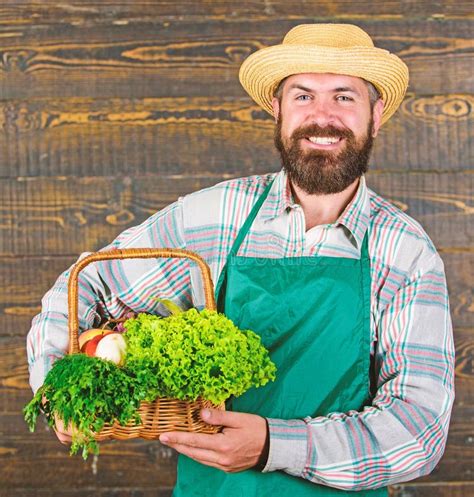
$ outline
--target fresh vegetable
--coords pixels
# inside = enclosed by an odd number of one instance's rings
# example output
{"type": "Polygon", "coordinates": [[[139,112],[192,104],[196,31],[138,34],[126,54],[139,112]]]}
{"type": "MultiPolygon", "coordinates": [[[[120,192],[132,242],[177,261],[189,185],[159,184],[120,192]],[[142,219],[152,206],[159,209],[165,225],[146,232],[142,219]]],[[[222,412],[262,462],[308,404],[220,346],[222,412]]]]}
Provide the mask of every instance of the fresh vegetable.
{"type": "Polygon", "coordinates": [[[191,400],[201,397],[218,405],[232,395],[239,396],[251,387],[259,387],[274,379],[276,368],[262,344],[259,336],[250,330],[243,331],[237,328],[230,319],[214,311],[190,309],[190,310],[162,318],[153,315],[139,314],[136,318],[127,320],[124,324],[126,331],[124,335],[128,343],[125,368],[136,377],[148,400],[158,397],[168,397],[191,400]]]}
{"type": "Polygon", "coordinates": [[[111,361],[120,366],[123,365],[126,353],[126,342],[121,333],[112,333],[105,336],[100,340],[98,344],[95,352],[95,356],[103,359],[111,361]]]}
{"type": "Polygon", "coordinates": [[[141,423],[137,410],[143,395],[137,387],[136,380],[112,362],[81,354],[75,354],[66,356],[56,361],[47,376],[44,383],[38,390],[33,398],[24,408],[25,419],[31,431],[35,428],[38,415],[43,412],[50,426],[54,428],[55,414],[63,421],[65,426],[72,424],[75,428],[71,448],[71,455],[82,449],[82,458],[86,459],[89,452],[98,453],[98,445],[94,438],[94,432],[99,432],[107,424],[111,424],[116,420],[124,426],[132,419],[137,424],[141,423]]]}
{"type": "Polygon", "coordinates": [[[86,353],[69,355],[57,360],[48,374],[43,385],[24,409],[25,419],[33,432],[40,411],[45,414],[48,424],[53,427],[57,415],[66,426],[74,426],[71,455],[81,449],[84,459],[89,452],[99,453],[94,434],[101,431],[105,424],[113,424],[116,420],[123,426],[132,420],[137,424],[141,422],[137,410],[142,400],[153,401],[159,396],[193,401],[200,397],[218,405],[232,395],[239,396],[251,387],[259,387],[274,379],[276,368],[262,344],[259,336],[251,331],[238,329],[227,317],[214,311],[192,309],[184,312],[175,312],[166,317],[140,314],[124,322],[125,333],[94,334],[82,345],[86,353]],[[103,357],[89,357],[88,353],[103,357]]]}
{"type": "Polygon", "coordinates": [[[96,328],[90,329],[85,331],[79,335],[78,340],[79,345],[79,349],[83,352],[85,351],[85,347],[89,341],[93,339],[98,340],[107,334],[112,333],[114,330],[106,329],[101,329],[96,328]]]}

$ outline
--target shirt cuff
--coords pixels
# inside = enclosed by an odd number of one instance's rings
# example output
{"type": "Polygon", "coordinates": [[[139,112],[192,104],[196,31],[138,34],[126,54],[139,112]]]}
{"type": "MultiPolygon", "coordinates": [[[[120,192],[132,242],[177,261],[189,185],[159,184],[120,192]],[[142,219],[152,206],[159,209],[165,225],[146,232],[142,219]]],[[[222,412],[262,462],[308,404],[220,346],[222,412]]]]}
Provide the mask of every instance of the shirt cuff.
{"type": "Polygon", "coordinates": [[[268,472],[280,470],[295,476],[301,477],[305,469],[307,460],[308,432],[307,424],[302,420],[286,420],[266,418],[267,420],[269,432],[269,450],[267,462],[262,472],[268,472]]]}
{"type": "Polygon", "coordinates": [[[40,360],[35,361],[30,367],[29,374],[29,380],[30,386],[34,394],[36,394],[37,390],[41,387],[44,382],[46,375],[46,368],[44,362],[40,360]]]}

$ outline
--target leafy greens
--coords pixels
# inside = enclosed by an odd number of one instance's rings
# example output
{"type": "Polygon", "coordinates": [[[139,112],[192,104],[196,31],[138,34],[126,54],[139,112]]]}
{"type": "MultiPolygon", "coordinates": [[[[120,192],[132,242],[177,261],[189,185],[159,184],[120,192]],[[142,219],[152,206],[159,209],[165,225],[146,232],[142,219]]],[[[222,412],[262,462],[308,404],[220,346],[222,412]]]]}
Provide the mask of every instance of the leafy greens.
{"type": "Polygon", "coordinates": [[[89,452],[98,453],[98,444],[94,437],[105,426],[117,421],[122,425],[132,422],[138,425],[141,421],[137,411],[141,401],[152,401],[159,397],[166,397],[192,401],[200,397],[218,405],[231,396],[239,396],[250,388],[263,386],[269,381],[275,379],[276,368],[258,335],[251,331],[238,329],[231,320],[215,311],[192,309],[165,317],[141,314],[124,322],[125,331],[123,335],[127,343],[127,352],[124,365],[120,367],[111,362],[82,354],[68,355],[56,361],[47,376],[44,383],[24,409],[24,415],[31,431],[35,428],[38,415],[43,412],[50,426],[55,427],[55,417],[74,427],[71,455],[82,449],[82,455],[85,460],[89,452]]]}
{"type": "Polygon", "coordinates": [[[141,421],[136,411],[142,399],[142,394],[139,390],[135,379],[113,363],[83,354],[66,355],[56,361],[46,377],[44,384],[40,387],[33,398],[24,408],[24,415],[31,432],[34,430],[39,412],[44,413],[50,427],[55,427],[55,415],[67,426],[71,424],[74,428],[70,453],[75,454],[82,448],[82,458],[86,459],[89,452],[98,454],[98,446],[93,434],[101,431],[105,424],[111,424],[116,420],[123,426],[133,419],[138,425],[141,421]]]}
{"type": "Polygon", "coordinates": [[[194,400],[200,397],[219,405],[231,395],[238,396],[250,388],[262,386],[275,378],[275,366],[271,361],[267,351],[263,346],[258,335],[251,331],[238,329],[229,318],[214,311],[192,309],[162,319],[157,316],[142,314],[125,322],[125,337],[128,343],[125,367],[137,380],[148,401],[158,397],[167,397],[190,400],[194,400]]]}

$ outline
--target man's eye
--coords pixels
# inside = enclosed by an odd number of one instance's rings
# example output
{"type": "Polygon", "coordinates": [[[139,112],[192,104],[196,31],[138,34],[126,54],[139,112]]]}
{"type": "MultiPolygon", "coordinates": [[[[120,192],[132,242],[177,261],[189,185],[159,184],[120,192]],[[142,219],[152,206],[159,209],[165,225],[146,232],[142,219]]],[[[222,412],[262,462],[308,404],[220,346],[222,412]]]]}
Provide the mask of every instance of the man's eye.
{"type": "Polygon", "coordinates": [[[350,97],[346,95],[340,95],[336,97],[336,100],[344,102],[352,101],[353,99],[350,97]]]}
{"type": "Polygon", "coordinates": [[[300,95],[296,97],[297,100],[306,101],[304,100],[309,100],[311,98],[310,95],[300,95]]]}

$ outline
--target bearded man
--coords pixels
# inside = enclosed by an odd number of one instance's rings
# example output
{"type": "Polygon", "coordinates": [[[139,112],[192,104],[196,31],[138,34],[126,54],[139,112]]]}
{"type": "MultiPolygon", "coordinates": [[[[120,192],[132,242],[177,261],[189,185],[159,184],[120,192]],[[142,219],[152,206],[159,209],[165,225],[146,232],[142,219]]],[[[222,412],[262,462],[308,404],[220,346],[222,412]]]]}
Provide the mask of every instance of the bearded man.
{"type": "MultiPolygon", "coordinates": [[[[374,137],[402,102],[408,83],[408,68],[398,57],[374,46],[369,35],[354,25],[316,24],[293,27],[280,45],[259,50],[243,62],[239,80],[254,100],[276,119],[275,144],[281,155],[283,170],[277,174],[234,179],[184,197],[118,237],[109,248],[152,247],[176,247],[198,252],[210,266],[219,308],[241,328],[257,331],[278,368],[276,381],[229,400],[226,411],[204,409],[201,414],[205,422],[223,427],[218,434],[172,432],[161,434],[160,441],[180,452],[175,496],[332,496],[355,492],[360,495],[387,496],[387,485],[417,478],[430,472],[441,458],[446,441],[453,398],[453,339],[443,264],[432,243],[419,224],[368,188],[364,178],[374,137]]],[[[147,298],[151,289],[185,307],[202,307],[204,302],[198,270],[184,261],[133,261],[88,266],[80,283],[88,288],[80,302],[81,328],[91,328],[100,316],[117,317],[131,311],[159,313],[159,304],[147,298]]],[[[67,352],[67,272],[44,298],[42,312],[36,317],[29,335],[30,382],[34,391],[40,386],[53,358],[67,352]]],[[[70,434],[58,422],[57,435],[62,442],[70,442],[70,434]]]]}

